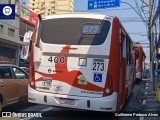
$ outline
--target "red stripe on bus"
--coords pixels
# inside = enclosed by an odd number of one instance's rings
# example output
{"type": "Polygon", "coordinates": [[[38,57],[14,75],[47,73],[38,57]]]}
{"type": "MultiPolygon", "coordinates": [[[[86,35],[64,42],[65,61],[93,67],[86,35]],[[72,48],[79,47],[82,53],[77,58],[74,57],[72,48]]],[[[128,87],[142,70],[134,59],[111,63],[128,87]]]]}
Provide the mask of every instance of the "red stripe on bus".
{"type": "MultiPolygon", "coordinates": [[[[58,71],[63,71],[60,73],[51,74],[43,73],[38,71],[34,71],[45,77],[50,77],[54,80],[61,81],[69,84],[73,86],[78,88],[87,90],[96,91],[103,92],[104,90],[104,88],[97,86],[87,81],[87,80],[86,78],[87,83],[85,85],[83,84],[79,84],[78,81],[79,81],[78,76],[83,75],[80,71],[76,70],[70,71],[68,71],[67,66],[68,57],[66,56],[64,56],[65,61],[64,64],[56,63],[55,66],[55,70],[58,71]]],[[[70,49],[70,45],[66,45],[62,50],[61,53],[64,54],[68,54],[70,49]]]]}

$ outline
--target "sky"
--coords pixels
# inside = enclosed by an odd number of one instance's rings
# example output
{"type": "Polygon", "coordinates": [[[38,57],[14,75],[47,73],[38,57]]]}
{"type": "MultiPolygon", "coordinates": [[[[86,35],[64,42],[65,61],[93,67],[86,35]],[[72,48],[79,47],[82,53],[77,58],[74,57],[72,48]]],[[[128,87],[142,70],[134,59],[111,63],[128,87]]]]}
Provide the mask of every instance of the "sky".
{"type": "Polygon", "coordinates": [[[28,1],[30,0],[20,0],[20,4],[25,7],[27,8],[28,6],[28,1]]]}
{"type": "MultiPolygon", "coordinates": [[[[147,31],[146,24],[142,22],[142,20],[134,10],[128,4],[124,3],[120,3],[120,7],[108,8],[104,9],[92,10],[87,10],[88,8],[88,0],[74,0],[74,11],[79,12],[94,12],[107,15],[110,16],[115,16],[119,17],[119,18],[122,23],[122,24],[126,30],[129,34],[133,41],[142,43],[143,45],[143,46],[146,46],[146,43],[145,45],[143,43],[145,42],[149,43],[149,41],[146,35],[147,35],[147,31]],[[135,21],[137,22],[132,22],[135,21]]],[[[137,10],[136,6],[135,1],[137,1],[139,6],[143,5],[141,4],[143,3],[139,0],[123,0],[123,2],[127,2],[128,3],[137,10]]],[[[146,54],[147,57],[146,62],[149,63],[149,47],[144,47],[144,50],[146,54]]],[[[146,7],[145,9],[147,10],[146,7]]]]}

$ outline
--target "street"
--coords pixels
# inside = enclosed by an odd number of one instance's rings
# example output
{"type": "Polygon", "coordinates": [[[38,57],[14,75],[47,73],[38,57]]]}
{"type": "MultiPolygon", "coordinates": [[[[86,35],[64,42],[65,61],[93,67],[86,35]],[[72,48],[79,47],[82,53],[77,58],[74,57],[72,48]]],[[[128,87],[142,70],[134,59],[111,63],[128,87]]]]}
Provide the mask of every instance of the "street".
{"type": "MultiPolygon", "coordinates": [[[[114,113],[104,113],[88,111],[80,110],[76,110],[72,109],[51,107],[44,105],[31,104],[26,101],[24,102],[18,103],[7,107],[2,111],[7,112],[24,113],[42,113],[42,119],[41,117],[37,117],[23,118],[23,120],[45,120],[47,116],[47,119],[65,120],[76,120],[74,119],[81,120],[86,120],[92,118],[93,120],[102,119],[102,120],[106,118],[106,117],[110,120],[114,119],[114,113]],[[16,111],[15,109],[16,107],[16,111]]],[[[118,117],[117,118],[118,120],[118,117]]]]}
{"type": "MultiPolygon", "coordinates": [[[[128,120],[128,117],[129,116],[124,116],[129,114],[133,115],[131,116],[129,118],[131,120],[153,120],[151,119],[158,120],[160,117],[155,116],[158,114],[158,109],[160,106],[159,104],[155,102],[155,97],[152,93],[151,95],[151,85],[152,85],[150,81],[149,82],[145,81],[142,81],[140,84],[136,85],[135,86],[132,93],[124,107],[120,113],[110,113],[96,112],[80,110],[53,107],[44,105],[34,104],[29,103],[26,101],[18,103],[8,106],[3,109],[3,112],[28,113],[41,113],[40,115],[43,117],[30,117],[26,118],[22,116],[21,118],[24,120],[45,120],[47,116],[47,119],[66,120],[76,120],[74,119],[81,120],[85,120],[89,119],[98,120],[96,119],[105,120],[113,120],[117,119],[118,120],[128,120]],[[143,117],[145,111],[150,111],[146,113],[148,114],[149,112],[153,115],[152,116],[148,117],[143,117]],[[146,93],[146,85],[148,85],[149,89],[148,96],[146,93]],[[152,107],[152,108],[148,106],[151,104],[150,101],[152,101],[152,107]],[[139,116],[136,116],[133,114],[137,114],[139,116]],[[148,104],[145,103],[148,101],[148,104]],[[143,114],[138,114],[141,113],[143,114]],[[122,114],[123,112],[123,116],[122,114]]],[[[9,119],[5,119],[3,120],[7,120],[9,119]]]]}
{"type": "Polygon", "coordinates": [[[0,120],[160,120],[160,0],[130,0],[70,0],[0,0],[0,120]]]}

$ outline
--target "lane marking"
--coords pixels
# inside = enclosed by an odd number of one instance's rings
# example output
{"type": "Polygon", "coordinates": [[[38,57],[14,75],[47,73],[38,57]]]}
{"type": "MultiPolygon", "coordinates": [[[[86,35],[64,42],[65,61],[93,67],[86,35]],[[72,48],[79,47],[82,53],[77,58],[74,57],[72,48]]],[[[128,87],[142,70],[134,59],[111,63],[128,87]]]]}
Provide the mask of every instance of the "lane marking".
{"type": "Polygon", "coordinates": [[[146,100],[143,100],[143,101],[142,105],[146,105],[146,100]]]}
{"type": "Polygon", "coordinates": [[[144,117],[141,116],[139,120],[144,120],[144,117]]]}
{"type": "Polygon", "coordinates": [[[148,86],[148,83],[146,83],[146,86],[148,86]]]}
{"type": "Polygon", "coordinates": [[[145,88],[148,89],[148,87],[145,88]]]}
{"type": "Polygon", "coordinates": [[[147,91],[146,90],[145,95],[147,95],[147,91]]]}
{"type": "Polygon", "coordinates": [[[52,109],[53,109],[53,107],[49,107],[41,110],[40,109],[41,113],[48,111],[52,109]],[[42,111],[43,111],[44,112],[42,112],[42,111]]]}

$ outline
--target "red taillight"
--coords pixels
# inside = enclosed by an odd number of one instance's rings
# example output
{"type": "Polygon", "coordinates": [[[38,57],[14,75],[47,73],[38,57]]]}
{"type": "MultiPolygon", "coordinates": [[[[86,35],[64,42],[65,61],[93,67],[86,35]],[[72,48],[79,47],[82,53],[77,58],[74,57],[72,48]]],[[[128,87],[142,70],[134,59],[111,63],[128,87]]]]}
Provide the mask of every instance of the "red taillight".
{"type": "Polygon", "coordinates": [[[112,94],[113,92],[113,81],[110,74],[108,73],[107,75],[105,87],[104,91],[103,96],[108,96],[112,94]]]}
{"type": "Polygon", "coordinates": [[[33,44],[31,49],[31,53],[30,57],[31,55],[30,59],[29,72],[29,83],[31,88],[35,89],[35,80],[34,69],[33,56],[33,44]]]}

